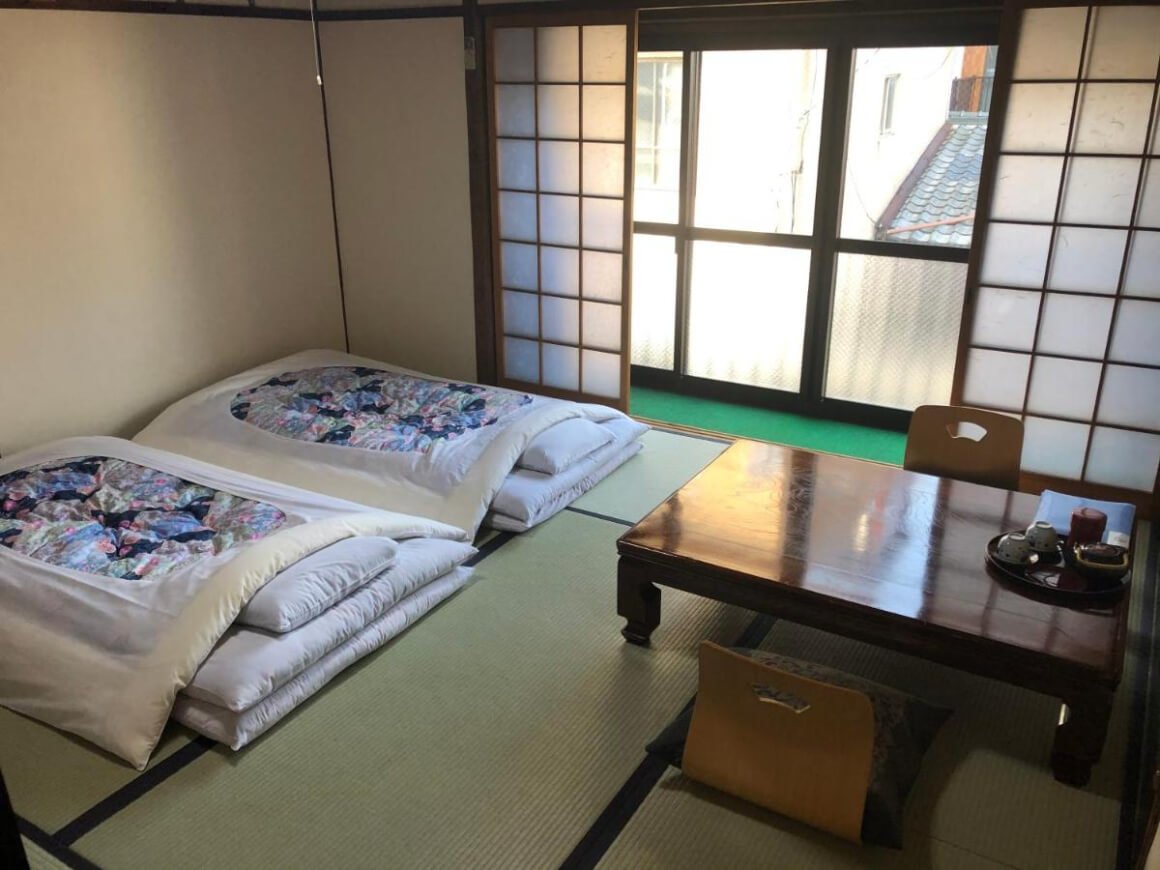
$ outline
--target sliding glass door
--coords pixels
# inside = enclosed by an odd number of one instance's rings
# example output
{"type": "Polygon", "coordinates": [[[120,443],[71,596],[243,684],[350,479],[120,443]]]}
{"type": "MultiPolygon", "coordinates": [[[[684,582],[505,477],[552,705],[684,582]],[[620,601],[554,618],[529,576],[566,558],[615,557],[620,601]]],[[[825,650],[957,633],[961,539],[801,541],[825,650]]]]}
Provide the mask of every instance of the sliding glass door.
{"type": "Polygon", "coordinates": [[[821,35],[796,47],[657,51],[639,53],[636,120],[632,351],[635,382],[837,417],[848,416],[901,425],[916,405],[950,398],[995,56],[993,47],[952,45],[893,47],[860,46],[821,35]]]}

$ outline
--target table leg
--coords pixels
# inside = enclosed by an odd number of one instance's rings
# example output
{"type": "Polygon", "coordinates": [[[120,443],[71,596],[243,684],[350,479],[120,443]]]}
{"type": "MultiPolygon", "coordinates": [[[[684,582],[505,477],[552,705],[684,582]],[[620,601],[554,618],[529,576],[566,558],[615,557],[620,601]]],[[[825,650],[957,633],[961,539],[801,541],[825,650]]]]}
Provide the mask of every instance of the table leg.
{"type": "Polygon", "coordinates": [[[1052,769],[1057,780],[1073,786],[1085,786],[1090,779],[1092,765],[1099,761],[1107,733],[1112,706],[1113,693],[1107,689],[1095,688],[1063,699],[1068,708],[1066,720],[1057,726],[1052,753],[1052,769]]]}
{"type": "Polygon", "coordinates": [[[617,613],[627,621],[621,633],[628,642],[639,645],[648,645],[651,633],[659,625],[661,594],[660,589],[647,579],[647,571],[636,561],[622,557],[618,564],[617,613]]]}

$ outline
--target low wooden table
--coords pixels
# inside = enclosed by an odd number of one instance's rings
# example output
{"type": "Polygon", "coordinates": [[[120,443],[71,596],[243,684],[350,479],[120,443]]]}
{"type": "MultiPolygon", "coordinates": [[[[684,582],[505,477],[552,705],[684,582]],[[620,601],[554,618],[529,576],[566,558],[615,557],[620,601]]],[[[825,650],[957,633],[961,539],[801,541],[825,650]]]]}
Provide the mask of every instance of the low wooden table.
{"type": "Polygon", "coordinates": [[[645,645],[659,624],[662,584],[1059,697],[1069,710],[1055,734],[1051,763],[1057,779],[1077,786],[1088,783],[1091,767],[1100,757],[1124,658],[1128,597],[1089,610],[1069,607],[1022,590],[988,573],[983,558],[985,543],[997,533],[1028,526],[1037,508],[1038,497],[904,471],[891,466],[740,440],[618,540],[618,613],[628,621],[622,633],[629,642],[645,645]]]}

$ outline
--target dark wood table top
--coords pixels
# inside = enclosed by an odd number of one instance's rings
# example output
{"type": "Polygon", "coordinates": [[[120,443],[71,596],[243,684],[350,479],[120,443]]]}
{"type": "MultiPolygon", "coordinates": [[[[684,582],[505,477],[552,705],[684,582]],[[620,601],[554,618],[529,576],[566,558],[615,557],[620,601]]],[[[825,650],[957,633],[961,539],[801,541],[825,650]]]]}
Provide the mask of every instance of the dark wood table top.
{"type": "Polygon", "coordinates": [[[1015,654],[1019,659],[1114,684],[1119,679],[1124,649],[1128,597],[1087,609],[1062,606],[989,575],[982,558],[987,541],[999,533],[1028,526],[1036,512],[1038,497],[904,471],[892,466],[749,441],[739,441],[620,539],[620,554],[671,569],[702,572],[723,583],[748,584],[750,590],[789,602],[809,598],[816,611],[824,608],[837,627],[843,618],[896,621],[900,631],[919,629],[929,637],[970,640],[969,649],[1015,654]]]}

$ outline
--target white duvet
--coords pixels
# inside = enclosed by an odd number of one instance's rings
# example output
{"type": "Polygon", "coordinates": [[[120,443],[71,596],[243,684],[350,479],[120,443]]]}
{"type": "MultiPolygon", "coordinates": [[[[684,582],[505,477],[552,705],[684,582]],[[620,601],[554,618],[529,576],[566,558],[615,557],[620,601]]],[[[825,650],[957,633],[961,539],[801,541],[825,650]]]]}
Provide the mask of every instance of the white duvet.
{"type": "Polygon", "coordinates": [[[495,423],[437,442],[427,451],[378,450],[301,440],[265,430],[231,415],[231,403],[239,393],[288,372],[331,366],[362,366],[422,378],[427,376],[379,362],[335,351],[313,349],[253,369],[213,385],[175,403],[135,437],[138,442],[374,507],[430,517],[474,534],[504,482],[532,440],[561,421],[578,418],[601,422],[627,418],[615,409],[532,396],[529,403],[495,423]]]}
{"type": "Polygon", "coordinates": [[[186,687],[250,598],[272,578],[310,554],[353,536],[374,536],[401,539],[427,537],[463,540],[464,531],[431,520],[365,508],[113,438],[79,438],[56,442],[0,461],[0,475],[44,462],[80,456],[108,456],[167,472],[183,479],[277,507],[287,516],[283,525],[265,538],[201,558],[153,579],[127,580],[66,569],[0,546],[0,704],[86,738],[140,768],[148,762],[179,691],[186,687]]]}

